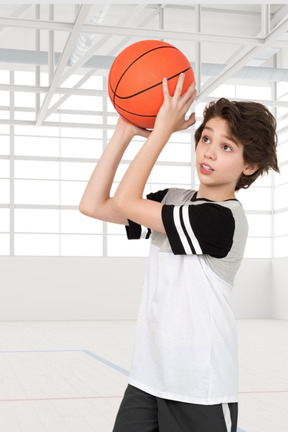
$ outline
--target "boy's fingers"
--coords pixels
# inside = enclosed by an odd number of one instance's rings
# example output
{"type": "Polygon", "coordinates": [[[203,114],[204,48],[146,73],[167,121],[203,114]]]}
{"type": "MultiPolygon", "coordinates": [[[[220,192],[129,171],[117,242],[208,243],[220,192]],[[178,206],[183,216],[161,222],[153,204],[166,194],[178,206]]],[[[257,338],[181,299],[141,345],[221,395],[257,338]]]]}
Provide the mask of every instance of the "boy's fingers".
{"type": "Polygon", "coordinates": [[[196,82],[194,81],[188,88],[184,94],[182,95],[182,99],[184,103],[188,100],[192,99],[193,100],[195,98],[196,94],[196,82]]]}
{"type": "Polygon", "coordinates": [[[188,120],[187,120],[190,126],[194,124],[196,121],[196,116],[194,111],[190,116],[188,120]]]}
{"type": "Polygon", "coordinates": [[[193,93],[188,96],[187,97],[185,93],[185,100],[183,97],[182,102],[183,109],[186,113],[187,112],[193,103],[195,99],[196,95],[196,90],[194,90],[193,93]]]}
{"type": "Polygon", "coordinates": [[[170,96],[170,95],[168,87],[168,82],[167,78],[163,78],[162,85],[163,83],[163,91],[164,99],[166,96],[170,96]]]}
{"type": "Polygon", "coordinates": [[[195,113],[193,112],[185,122],[184,122],[181,130],[185,130],[192,126],[196,121],[195,113]]]}
{"type": "Polygon", "coordinates": [[[179,76],[178,80],[174,94],[174,97],[180,97],[182,92],[183,85],[185,77],[185,74],[183,73],[182,72],[179,76]]]}

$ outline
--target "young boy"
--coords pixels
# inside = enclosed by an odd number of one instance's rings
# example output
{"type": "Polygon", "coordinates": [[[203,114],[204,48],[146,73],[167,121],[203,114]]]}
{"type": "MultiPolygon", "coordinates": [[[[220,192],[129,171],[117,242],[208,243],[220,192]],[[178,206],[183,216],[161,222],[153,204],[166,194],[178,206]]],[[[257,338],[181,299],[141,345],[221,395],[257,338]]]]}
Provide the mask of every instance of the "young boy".
{"type": "Polygon", "coordinates": [[[142,130],[130,124],[120,117],[113,137],[99,161],[89,181],[80,204],[80,211],[89,216],[126,225],[128,238],[149,237],[152,230],[151,248],[137,325],[135,348],[128,386],[115,422],[114,432],[237,432],[237,338],[235,322],[230,304],[230,296],[234,277],[242,260],[247,234],[247,222],[241,205],[235,196],[235,190],[248,187],[259,175],[271,168],[278,172],[276,152],[276,126],[274,118],[264,106],[256,103],[231,102],[223,98],[205,108],[203,124],[195,132],[196,150],[196,167],[200,182],[198,191],[175,189],[167,189],[142,197],[146,182],[159,155],[172,133],[190,127],[195,121],[195,115],[185,116],[195,97],[195,83],[181,96],[184,76],[181,74],[173,97],[169,92],[167,80],[163,80],[164,102],[157,116],[153,132],[142,130]],[[131,139],[137,134],[148,138],[126,172],[113,198],[109,197],[116,170],[123,154],[131,139]]]}

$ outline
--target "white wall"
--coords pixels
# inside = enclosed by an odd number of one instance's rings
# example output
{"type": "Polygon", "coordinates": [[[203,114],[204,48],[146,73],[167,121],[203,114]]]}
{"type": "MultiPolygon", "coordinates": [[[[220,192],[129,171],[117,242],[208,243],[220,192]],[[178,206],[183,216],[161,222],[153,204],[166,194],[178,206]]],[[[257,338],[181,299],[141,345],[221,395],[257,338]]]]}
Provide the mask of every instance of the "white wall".
{"type": "Polygon", "coordinates": [[[272,265],[270,259],[260,259],[252,258],[250,259],[244,259],[236,276],[235,281],[232,298],[233,309],[236,317],[241,319],[256,318],[273,318],[272,301],[273,290],[272,275],[272,265]]]}
{"type": "MultiPolygon", "coordinates": [[[[22,257],[0,257],[1,274],[0,299],[0,320],[74,320],[135,319],[137,313],[146,265],[146,258],[114,258],[22,257]]],[[[284,303],[288,297],[284,284],[288,279],[283,280],[281,275],[287,272],[288,259],[273,262],[273,267],[280,275],[272,277],[272,261],[268,259],[244,259],[236,278],[233,294],[233,307],[237,318],[272,318],[274,312],[277,316],[288,318],[288,312],[284,303]],[[275,291],[276,297],[273,304],[272,297],[275,291]]]]}
{"type": "Polygon", "coordinates": [[[288,320],[288,262],[288,258],[280,258],[272,261],[273,275],[273,316],[278,319],[283,319],[288,320]]]}
{"type": "Polygon", "coordinates": [[[1,276],[0,299],[0,320],[83,320],[106,319],[134,319],[137,306],[144,273],[145,259],[129,258],[69,258],[63,257],[47,258],[9,257],[0,259],[1,276]]]}

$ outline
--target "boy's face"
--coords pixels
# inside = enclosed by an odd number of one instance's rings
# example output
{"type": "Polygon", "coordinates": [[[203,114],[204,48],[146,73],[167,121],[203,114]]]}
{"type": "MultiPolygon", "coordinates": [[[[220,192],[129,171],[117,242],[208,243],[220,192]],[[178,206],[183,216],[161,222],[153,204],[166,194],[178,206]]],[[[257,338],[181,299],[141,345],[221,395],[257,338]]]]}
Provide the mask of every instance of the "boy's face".
{"type": "Polygon", "coordinates": [[[237,182],[243,172],[245,172],[247,165],[244,160],[243,154],[244,146],[232,137],[227,121],[220,117],[214,117],[207,122],[203,131],[200,139],[196,148],[196,167],[202,190],[204,192],[209,195],[209,191],[224,197],[221,199],[227,199],[233,196],[237,182]]]}

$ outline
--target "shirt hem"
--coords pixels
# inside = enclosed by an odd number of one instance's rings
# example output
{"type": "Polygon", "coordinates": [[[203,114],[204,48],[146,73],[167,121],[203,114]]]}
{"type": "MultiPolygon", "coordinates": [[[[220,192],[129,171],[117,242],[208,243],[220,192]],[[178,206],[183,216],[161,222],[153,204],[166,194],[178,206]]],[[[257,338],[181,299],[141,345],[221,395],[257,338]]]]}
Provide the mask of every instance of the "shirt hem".
{"type": "Polygon", "coordinates": [[[210,397],[212,396],[202,397],[197,397],[193,395],[185,395],[168,392],[162,391],[157,390],[146,385],[130,377],[129,378],[128,383],[133,386],[151,395],[164,399],[187,403],[192,403],[202,405],[214,405],[224,403],[238,403],[238,395],[232,395],[218,396],[210,397]]]}

